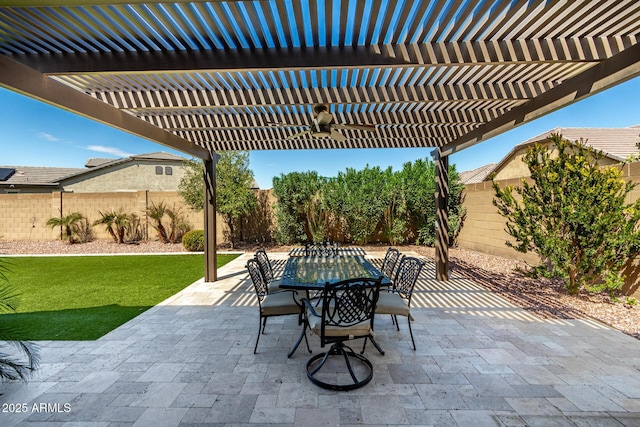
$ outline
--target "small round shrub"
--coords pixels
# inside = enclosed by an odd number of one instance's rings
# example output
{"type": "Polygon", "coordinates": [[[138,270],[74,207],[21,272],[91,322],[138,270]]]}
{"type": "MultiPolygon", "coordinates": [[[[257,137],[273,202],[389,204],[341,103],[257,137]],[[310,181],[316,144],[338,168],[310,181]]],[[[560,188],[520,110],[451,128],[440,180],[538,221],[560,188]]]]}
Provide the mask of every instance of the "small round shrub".
{"type": "Polygon", "coordinates": [[[205,242],[203,230],[192,230],[184,234],[182,238],[182,243],[184,248],[189,251],[204,251],[204,242],[205,242]]]}

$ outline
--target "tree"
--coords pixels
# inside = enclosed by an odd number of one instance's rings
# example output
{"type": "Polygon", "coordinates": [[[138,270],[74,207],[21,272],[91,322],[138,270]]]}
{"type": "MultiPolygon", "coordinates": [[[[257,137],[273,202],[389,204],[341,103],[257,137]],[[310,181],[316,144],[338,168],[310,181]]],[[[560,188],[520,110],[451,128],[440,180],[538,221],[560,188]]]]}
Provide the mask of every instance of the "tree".
{"type": "Polygon", "coordinates": [[[552,150],[540,145],[534,145],[523,158],[531,173],[532,184],[523,178],[521,187],[508,186],[503,189],[494,181],[495,196],[493,203],[507,220],[507,231],[516,241],[506,241],[506,245],[524,253],[531,251],[539,255],[542,261],[532,272],[563,279],[568,293],[576,293],[583,288],[590,291],[608,290],[612,293],[622,285],[623,279],[620,275],[621,268],[629,258],[638,254],[640,235],[638,229],[640,218],[640,199],[632,204],[626,204],[626,197],[635,185],[624,180],[618,167],[600,167],[597,162],[603,155],[579,142],[572,144],[557,134],[552,134],[549,139],[558,155],[552,155],[552,150]]]}
{"type": "MultiPolygon", "coordinates": [[[[39,362],[38,348],[33,343],[18,340],[14,337],[16,332],[0,325],[0,378],[11,380],[21,380],[25,381],[31,373],[37,369],[39,362]]],[[[8,270],[6,263],[3,259],[0,259],[0,314],[5,313],[11,313],[16,311],[18,303],[18,296],[12,288],[8,285],[8,281],[5,274],[8,270]]]]}
{"type": "Polygon", "coordinates": [[[169,237],[167,233],[166,228],[162,222],[165,215],[168,209],[165,203],[162,201],[156,204],[152,201],[151,206],[147,207],[146,212],[149,218],[150,218],[154,221],[150,225],[157,231],[159,240],[163,243],[169,243],[169,237]]]}
{"type": "Polygon", "coordinates": [[[82,223],[86,221],[86,219],[84,215],[78,212],[74,212],[64,216],[50,218],[46,224],[53,229],[56,227],[61,227],[63,231],[60,238],[67,241],[72,244],[84,241],[84,239],[79,235],[83,227],[82,223]]]}
{"type": "Polygon", "coordinates": [[[93,223],[94,226],[99,225],[104,225],[106,230],[116,243],[124,243],[125,233],[125,228],[130,218],[121,209],[118,211],[112,210],[103,212],[99,210],[100,218],[93,223]]]}
{"type": "Polygon", "coordinates": [[[290,244],[295,242],[320,241],[325,237],[326,228],[326,213],[322,205],[322,189],[327,180],[314,171],[292,172],[288,174],[282,174],[278,177],[273,177],[273,185],[274,195],[278,198],[275,210],[278,226],[275,235],[277,241],[284,244],[290,244]]]}
{"type": "Polygon", "coordinates": [[[143,238],[140,223],[140,219],[135,213],[127,214],[122,208],[117,211],[113,210],[109,211],[98,211],[101,217],[93,223],[94,226],[99,225],[104,225],[105,229],[115,242],[121,244],[126,242],[137,241],[141,240],[143,238]]]}
{"type": "Polygon", "coordinates": [[[216,210],[220,213],[228,228],[229,232],[229,240],[233,248],[235,244],[237,226],[242,216],[247,215],[254,211],[257,205],[257,199],[252,187],[253,179],[254,181],[253,173],[249,167],[249,153],[246,151],[227,151],[222,152],[216,166],[216,210]]]}
{"type": "Polygon", "coordinates": [[[197,211],[202,211],[204,207],[204,178],[203,163],[195,159],[190,159],[183,162],[184,174],[178,186],[178,192],[188,206],[197,211]]]}
{"type": "MultiPolygon", "coordinates": [[[[219,153],[220,156],[216,165],[216,211],[221,214],[229,230],[228,236],[233,248],[236,237],[236,230],[242,216],[247,215],[257,207],[257,198],[251,187],[254,179],[253,173],[249,167],[249,155],[247,151],[224,151],[219,153]]],[[[204,171],[202,162],[192,159],[185,163],[185,173],[178,187],[178,192],[188,205],[195,210],[201,211],[204,207],[204,171]]]]}
{"type": "Polygon", "coordinates": [[[407,209],[406,196],[402,184],[402,174],[398,172],[393,172],[391,168],[384,170],[384,186],[382,198],[388,201],[383,212],[383,231],[390,244],[395,245],[400,244],[404,242],[409,218],[407,209]]]}
{"type": "Polygon", "coordinates": [[[156,204],[153,201],[146,211],[147,215],[154,221],[150,225],[157,231],[159,240],[163,243],[176,243],[180,241],[183,235],[191,229],[191,228],[183,214],[180,207],[175,206],[171,207],[168,206],[162,201],[156,204]],[[169,228],[165,227],[163,221],[166,215],[169,219],[169,228]]]}

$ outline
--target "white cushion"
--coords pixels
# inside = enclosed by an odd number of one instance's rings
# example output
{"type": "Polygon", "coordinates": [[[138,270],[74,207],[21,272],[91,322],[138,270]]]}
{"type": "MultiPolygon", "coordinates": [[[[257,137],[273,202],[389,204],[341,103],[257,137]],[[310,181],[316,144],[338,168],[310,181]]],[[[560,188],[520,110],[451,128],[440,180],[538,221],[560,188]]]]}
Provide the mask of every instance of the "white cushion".
{"type": "Polygon", "coordinates": [[[379,297],[376,309],[376,314],[387,314],[394,315],[409,316],[410,312],[409,307],[405,299],[402,298],[399,294],[390,292],[380,292],[379,297]]]}
{"type": "MultiPolygon", "coordinates": [[[[373,334],[369,320],[346,327],[330,326],[325,326],[325,336],[329,337],[350,336],[365,336],[373,334]]],[[[321,335],[321,330],[322,320],[321,316],[314,316],[308,309],[307,314],[309,327],[312,332],[319,336],[321,335]]]]}
{"type": "Polygon", "coordinates": [[[300,305],[297,304],[293,297],[294,293],[292,292],[279,292],[273,293],[267,295],[261,304],[262,312],[262,316],[267,316],[291,314],[296,314],[300,313],[301,309],[300,305]]]}

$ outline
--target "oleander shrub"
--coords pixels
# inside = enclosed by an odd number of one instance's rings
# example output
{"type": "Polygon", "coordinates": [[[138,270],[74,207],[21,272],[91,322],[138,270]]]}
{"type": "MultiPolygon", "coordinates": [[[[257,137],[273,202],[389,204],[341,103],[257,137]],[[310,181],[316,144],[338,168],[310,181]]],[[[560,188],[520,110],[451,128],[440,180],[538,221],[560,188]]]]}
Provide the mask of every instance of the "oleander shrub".
{"type": "Polygon", "coordinates": [[[531,272],[563,280],[567,291],[573,295],[582,289],[592,292],[617,292],[625,280],[620,271],[628,259],[640,254],[640,199],[633,203],[627,203],[628,195],[636,185],[624,180],[620,168],[615,166],[601,167],[598,162],[602,155],[579,141],[572,144],[559,134],[553,134],[548,138],[555,150],[539,145],[534,145],[523,158],[531,173],[532,184],[524,178],[520,187],[508,186],[502,188],[494,181],[495,196],[493,203],[507,220],[507,232],[515,240],[506,242],[507,246],[524,253],[535,252],[542,262],[531,272]]]}
{"type": "Polygon", "coordinates": [[[182,244],[185,249],[193,252],[200,251],[204,251],[205,238],[204,234],[204,230],[191,230],[184,234],[182,238],[182,244]]]}

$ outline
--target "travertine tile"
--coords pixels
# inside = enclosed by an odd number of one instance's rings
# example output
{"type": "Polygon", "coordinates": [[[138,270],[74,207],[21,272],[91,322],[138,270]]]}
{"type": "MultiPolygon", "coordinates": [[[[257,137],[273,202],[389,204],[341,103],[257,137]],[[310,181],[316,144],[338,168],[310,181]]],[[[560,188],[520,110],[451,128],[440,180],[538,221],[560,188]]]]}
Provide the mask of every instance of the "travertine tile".
{"type": "MultiPolygon", "coordinates": [[[[553,321],[537,319],[465,279],[457,278],[449,283],[432,284],[433,270],[427,270],[416,291],[416,305],[412,307],[418,351],[412,350],[406,324],[401,318],[400,333],[386,316],[376,320],[376,339],[387,352],[383,357],[370,345],[365,353],[374,365],[374,378],[368,386],[347,393],[324,390],[312,384],[306,376],[306,363],[310,356],[302,346],[290,360],[285,356],[300,330],[296,317],[269,319],[266,334],[261,337],[257,355],[253,353],[258,320],[254,292],[243,269],[248,254],[226,266],[218,283],[199,282],[95,342],[42,342],[42,362],[40,370],[29,383],[3,383],[0,403],[23,402],[28,404],[71,403],[71,412],[0,413],[0,426],[76,425],[117,427],[126,425],[185,426],[203,424],[243,426],[277,425],[288,426],[331,425],[356,425],[513,426],[640,425],[640,341],[594,323],[572,319],[553,321]],[[467,290],[485,307],[456,307],[467,290]],[[436,291],[439,304],[429,304],[436,291]]],[[[322,350],[315,336],[309,338],[314,355],[322,350]]],[[[284,260],[287,254],[273,254],[276,259],[284,260]]]]}

